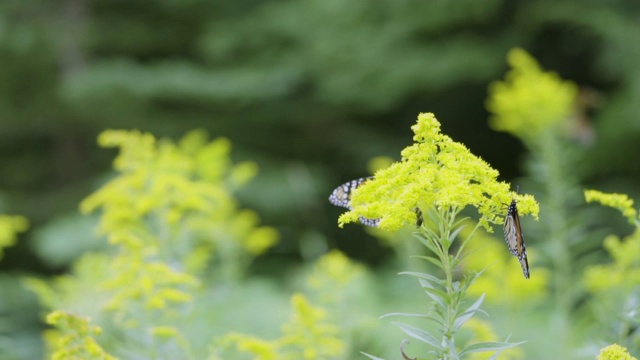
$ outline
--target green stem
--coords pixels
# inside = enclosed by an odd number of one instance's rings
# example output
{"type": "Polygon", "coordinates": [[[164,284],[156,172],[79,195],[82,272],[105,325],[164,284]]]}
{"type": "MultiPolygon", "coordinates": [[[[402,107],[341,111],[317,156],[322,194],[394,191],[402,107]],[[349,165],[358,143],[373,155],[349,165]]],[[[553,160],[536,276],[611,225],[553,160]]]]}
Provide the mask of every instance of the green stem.
{"type": "Polygon", "coordinates": [[[567,230],[569,226],[569,221],[566,209],[567,205],[570,201],[573,175],[567,167],[567,151],[563,151],[560,140],[556,134],[549,132],[542,137],[538,148],[542,163],[545,167],[543,171],[542,180],[546,196],[545,223],[547,227],[548,241],[551,246],[551,259],[554,271],[554,292],[557,318],[554,325],[560,335],[562,343],[567,344],[567,332],[568,318],[571,311],[572,303],[573,284],[571,274],[573,268],[570,245],[567,236],[567,230]]]}
{"type": "Polygon", "coordinates": [[[449,239],[454,221],[457,213],[456,209],[438,210],[440,223],[439,224],[440,232],[438,242],[442,248],[442,252],[439,256],[443,265],[443,269],[445,274],[445,288],[448,298],[446,313],[445,326],[443,330],[443,341],[448,345],[444,354],[444,359],[450,359],[450,355],[455,353],[455,343],[454,339],[455,333],[454,329],[457,310],[459,303],[458,299],[462,298],[464,294],[457,294],[458,291],[453,287],[453,274],[456,261],[449,254],[449,249],[451,244],[449,239]]]}
{"type": "Polygon", "coordinates": [[[568,202],[567,193],[569,185],[566,181],[567,177],[572,175],[566,173],[559,139],[555,136],[549,135],[541,148],[541,154],[544,162],[547,166],[547,178],[544,182],[547,196],[548,215],[545,217],[553,250],[552,254],[554,267],[555,292],[557,308],[563,313],[568,313],[571,305],[570,292],[571,284],[570,273],[572,266],[569,245],[565,230],[568,226],[568,221],[565,206],[568,202]]]}

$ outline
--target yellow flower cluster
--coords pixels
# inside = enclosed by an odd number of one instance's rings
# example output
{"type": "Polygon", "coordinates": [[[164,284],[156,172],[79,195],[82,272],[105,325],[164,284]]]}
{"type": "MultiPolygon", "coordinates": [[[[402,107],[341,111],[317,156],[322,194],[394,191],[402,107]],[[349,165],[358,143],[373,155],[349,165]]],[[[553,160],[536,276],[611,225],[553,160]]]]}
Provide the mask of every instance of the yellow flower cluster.
{"type": "Polygon", "coordinates": [[[480,223],[489,230],[489,223],[501,222],[506,212],[504,207],[513,199],[518,200],[518,207],[520,215],[531,214],[536,218],[539,210],[538,205],[532,196],[515,194],[509,191],[509,184],[497,181],[498,172],[482,159],[472,154],[463,144],[455,142],[449,137],[440,132],[440,124],[432,113],[421,113],[412,129],[414,133],[414,144],[402,150],[402,161],[376,172],[374,179],[363,184],[352,195],[351,202],[352,210],[340,216],[339,221],[340,226],[349,222],[356,222],[361,217],[372,219],[381,218],[380,229],[395,231],[407,224],[416,223],[416,209],[448,208],[461,210],[469,205],[477,208],[481,216],[480,223]]]}
{"type": "Polygon", "coordinates": [[[545,130],[556,126],[566,121],[574,107],[577,94],[577,86],[571,82],[563,81],[556,73],[543,71],[534,59],[524,50],[516,48],[510,51],[508,55],[508,61],[513,69],[508,73],[504,82],[495,82],[490,85],[489,91],[490,95],[487,104],[487,108],[493,115],[490,119],[490,124],[495,130],[508,132],[526,141],[536,137],[545,130]]]}
{"type": "MultiPolygon", "coordinates": [[[[123,255],[113,259],[111,272],[114,276],[101,284],[101,288],[114,292],[104,309],[119,312],[131,311],[139,302],[145,310],[166,310],[170,304],[180,304],[192,301],[192,294],[188,291],[199,285],[199,281],[193,276],[170,268],[168,264],[156,261],[152,262],[142,260],[142,256],[134,255],[123,255]]],[[[137,324],[128,324],[134,326],[137,324]]]]}
{"type": "Polygon", "coordinates": [[[114,161],[114,166],[121,174],[81,202],[81,212],[88,213],[100,208],[103,212],[100,223],[100,230],[109,236],[110,242],[131,249],[145,248],[145,256],[156,256],[165,261],[185,263],[190,271],[200,270],[217,250],[219,256],[238,254],[219,254],[223,251],[245,252],[251,256],[259,255],[277,243],[278,235],[274,228],[258,226],[259,218],[255,212],[239,209],[232,191],[244,184],[256,174],[257,166],[251,162],[232,164],[229,155],[232,146],[227,139],[222,138],[209,142],[204,131],[192,131],[177,143],[165,139],[157,140],[151,135],[137,131],[122,131],[108,130],[99,135],[99,143],[106,147],[120,147],[120,152],[114,161]],[[163,250],[175,246],[185,249],[180,259],[171,259],[163,250]]]}
{"type": "Polygon", "coordinates": [[[634,201],[625,194],[611,193],[605,193],[594,190],[585,190],[584,193],[585,199],[587,203],[598,202],[605,206],[608,206],[616,209],[622,212],[623,216],[628,219],[630,223],[635,224],[637,221],[637,210],[633,208],[634,201]]]}
{"type": "Polygon", "coordinates": [[[612,344],[602,349],[597,358],[597,360],[638,360],[629,354],[626,348],[623,347],[616,344],[612,344]]]}
{"type": "Polygon", "coordinates": [[[17,233],[26,231],[29,225],[27,219],[21,216],[0,215],[0,261],[3,256],[3,248],[8,247],[14,245],[17,239],[17,233]]]}
{"type": "Polygon", "coordinates": [[[336,325],[328,321],[328,314],[326,310],[312,305],[303,294],[294,294],[291,299],[291,303],[294,310],[293,315],[289,322],[282,326],[283,336],[280,340],[283,347],[290,347],[285,353],[288,359],[318,359],[343,358],[346,351],[346,345],[340,338],[340,328],[336,325]]]}
{"type": "Polygon", "coordinates": [[[624,242],[620,240],[617,236],[611,235],[604,240],[604,247],[613,259],[613,263],[604,265],[596,265],[590,266],[585,270],[584,277],[584,281],[587,288],[590,292],[594,293],[618,287],[631,288],[640,284],[640,262],[637,256],[640,251],[640,230],[636,230],[635,232],[626,238],[624,242]]]}
{"type": "Polygon", "coordinates": [[[347,349],[345,343],[339,338],[340,328],[327,320],[328,314],[323,308],[313,306],[305,296],[299,293],[292,296],[291,301],[293,312],[291,319],[282,326],[282,337],[269,341],[252,336],[235,333],[228,334],[218,342],[221,347],[229,348],[235,345],[235,349],[240,352],[252,354],[254,359],[269,360],[281,359],[288,360],[306,359],[311,360],[334,359],[344,358],[347,349]]]}
{"type": "MultiPolygon", "coordinates": [[[[279,359],[288,360],[306,359],[313,360],[345,358],[347,351],[347,344],[343,339],[346,335],[342,334],[335,315],[328,311],[323,307],[313,305],[302,293],[296,293],[291,297],[292,315],[288,322],[282,325],[282,335],[278,339],[268,340],[248,335],[236,333],[228,334],[213,344],[219,349],[234,349],[239,352],[251,354],[254,359],[271,360],[279,359]]],[[[349,258],[339,251],[332,251],[319,259],[306,279],[309,286],[320,294],[323,306],[330,307],[337,305],[340,296],[344,289],[354,284],[354,280],[365,272],[365,268],[352,262],[349,258]]],[[[212,359],[229,358],[221,356],[212,359]]]]}
{"type": "Polygon", "coordinates": [[[46,338],[51,353],[50,358],[54,360],[78,359],[89,360],[116,360],[116,358],[105,352],[95,340],[93,336],[101,334],[101,330],[99,327],[90,325],[88,318],[81,317],[64,311],[54,311],[47,316],[46,321],[47,323],[56,327],[56,330],[48,332],[46,338]]]}
{"type": "Polygon", "coordinates": [[[362,276],[366,273],[364,266],[353,262],[343,253],[337,250],[333,250],[319,259],[314,265],[311,273],[307,278],[307,283],[317,296],[323,305],[333,305],[338,304],[344,301],[344,294],[348,293],[348,288],[352,285],[357,278],[362,276]]]}

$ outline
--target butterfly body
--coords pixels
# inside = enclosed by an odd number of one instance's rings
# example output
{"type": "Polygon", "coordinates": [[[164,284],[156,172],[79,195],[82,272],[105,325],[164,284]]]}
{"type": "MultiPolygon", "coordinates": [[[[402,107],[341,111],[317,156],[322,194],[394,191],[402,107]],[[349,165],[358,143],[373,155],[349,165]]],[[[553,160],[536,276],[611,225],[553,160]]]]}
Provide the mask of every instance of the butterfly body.
{"type": "Polygon", "coordinates": [[[505,236],[505,240],[511,253],[519,259],[525,278],[529,278],[530,276],[529,268],[526,251],[525,243],[521,228],[516,201],[513,199],[508,208],[503,228],[505,236]]]}

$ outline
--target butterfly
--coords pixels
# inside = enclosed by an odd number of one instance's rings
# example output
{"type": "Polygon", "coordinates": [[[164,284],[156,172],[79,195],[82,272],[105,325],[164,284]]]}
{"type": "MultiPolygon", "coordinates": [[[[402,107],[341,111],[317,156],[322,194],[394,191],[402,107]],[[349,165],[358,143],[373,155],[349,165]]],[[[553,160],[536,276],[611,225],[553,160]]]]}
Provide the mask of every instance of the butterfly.
{"type": "Polygon", "coordinates": [[[530,275],[524,239],[522,232],[515,199],[512,199],[507,211],[503,228],[505,236],[505,240],[511,253],[518,258],[522,268],[524,276],[528,279],[530,275]]]}
{"type": "MultiPolygon", "coordinates": [[[[354,190],[367,181],[374,178],[371,176],[353,180],[343,184],[339,186],[333,191],[329,197],[329,201],[334,205],[346,208],[352,211],[351,202],[351,195],[354,190]]],[[[373,219],[365,218],[361,216],[360,218],[360,222],[365,225],[373,227],[378,227],[380,219],[373,219]]]]}
{"type": "MultiPolygon", "coordinates": [[[[367,181],[375,177],[371,176],[353,180],[341,185],[334,190],[329,197],[329,201],[334,205],[346,208],[352,211],[351,200],[351,195],[353,190],[354,190],[367,181]]],[[[381,219],[372,219],[361,217],[359,219],[362,224],[373,227],[378,227],[381,219]]],[[[420,227],[423,222],[422,212],[416,207],[414,210],[416,214],[416,227],[420,227]]]]}

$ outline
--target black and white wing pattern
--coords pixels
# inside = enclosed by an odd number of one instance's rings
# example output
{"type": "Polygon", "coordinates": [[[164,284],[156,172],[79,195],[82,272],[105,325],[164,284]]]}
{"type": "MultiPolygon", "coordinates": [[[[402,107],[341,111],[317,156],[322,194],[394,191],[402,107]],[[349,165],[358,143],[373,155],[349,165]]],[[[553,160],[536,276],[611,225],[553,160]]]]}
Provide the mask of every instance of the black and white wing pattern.
{"type": "MultiPolygon", "coordinates": [[[[357,188],[368,180],[372,179],[374,177],[365,177],[350,181],[339,186],[333,191],[329,197],[329,201],[334,205],[352,210],[351,203],[351,197],[352,191],[357,188]]],[[[378,227],[380,219],[371,219],[360,217],[360,222],[365,225],[373,227],[378,227]]]]}
{"type": "Polygon", "coordinates": [[[508,208],[508,209],[503,228],[505,236],[505,240],[511,253],[519,259],[525,278],[529,278],[530,276],[525,244],[520,224],[520,221],[517,209],[516,201],[513,199],[508,208]]]}

